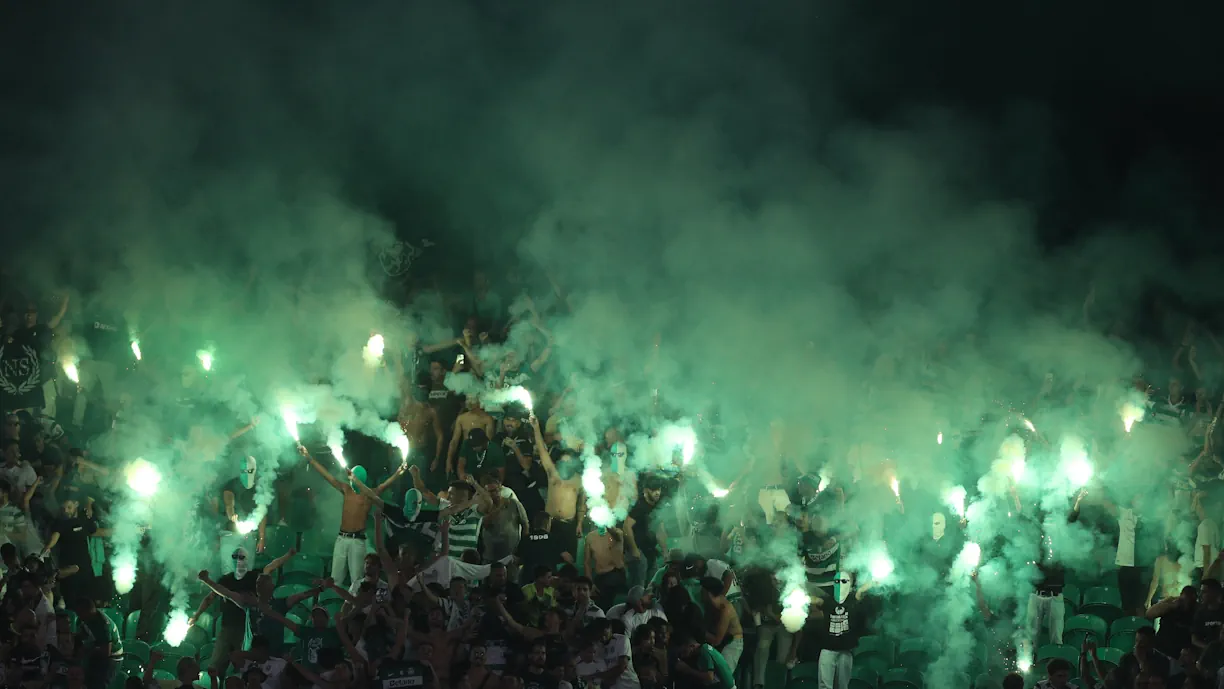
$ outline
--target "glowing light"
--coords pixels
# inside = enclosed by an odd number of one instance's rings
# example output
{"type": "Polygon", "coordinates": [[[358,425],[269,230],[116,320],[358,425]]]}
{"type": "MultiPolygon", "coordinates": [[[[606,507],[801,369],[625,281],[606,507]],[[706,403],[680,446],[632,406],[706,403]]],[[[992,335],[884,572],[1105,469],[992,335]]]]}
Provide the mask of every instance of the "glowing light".
{"type": "Polygon", "coordinates": [[[176,610],[171,613],[168,623],[164,631],[163,636],[164,641],[171,646],[176,647],[180,646],[185,639],[190,629],[189,619],[186,613],[181,610],[176,610]]]}
{"type": "Polygon", "coordinates": [[[890,557],[884,552],[879,552],[873,556],[869,564],[869,571],[873,580],[878,582],[887,579],[894,571],[894,564],[890,557]]]}
{"type": "Polygon", "coordinates": [[[609,507],[605,504],[599,504],[591,508],[589,514],[591,520],[598,526],[607,527],[613,525],[616,521],[613,513],[609,507]]]}
{"type": "Polygon", "coordinates": [[[533,411],[533,402],[531,394],[527,389],[521,386],[515,386],[508,389],[508,394],[511,400],[515,401],[523,405],[529,411],[533,411]]]}
{"type": "Polygon", "coordinates": [[[1032,432],[1036,433],[1037,430],[1031,420],[1025,418],[1023,421],[1027,428],[1032,432]]]}
{"type": "Polygon", "coordinates": [[[660,437],[662,446],[673,452],[678,449],[681,453],[681,460],[683,465],[688,465],[695,457],[697,450],[697,435],[692,427],[681,425],[670,425],[661,430],[660,437]]]}
{"type": "Polygon", "coordinates": [[[1026,657],[1022,657],[1017,660],[1017,669],[1022,673],[1027,674],[1030,670],[1032,666],[1032,661],[1026,657]]]}
{"type": "Polygon", "coordinates": [[[399,450],[401,455],[402,462],[406,464],[410,449],[410,444],[409,440],[398,423],[393,422],[388,424],[385,436],[386,442],[399,450]]]}
{"type": "Polygon", "coordinates": [[[327,445],[333,456],[341,467],[345,468],[349,467],[343,453],[343,434],[339,430],[335,430],[328,434],[327,445]]]}
{"type": "Polygon", "coordinates": [[[943,495],[944,504],[948,506],[958,517],[963,518],[966,516],[966,501],[967,493],[965,488],[961,486],[953,486],[945,491],[943,495]]]}
{"type": "Polygon", "coordinates": [[[211,371],[214,362],[214,358],[211,352],[204,350],[198,350],[196,355],[202,367],[206,372],[211,371]]]}
{"type": "Polygon", "coordinates": [[[1143,420],[1146,412],[1146,399],[1142,394],[1136,391],[1131,391],[1119,407],[1119,413],[1121,417],[1125,431],[1129,433],[1135,423],[1143,420]]]}
{"type": "Polygon", "coordinates": [[[138,458],[129,463],[124,471],[128,487],[138,495],[147,498],[157,493],[161,479],[160,472],[151,464],[142,458],[138,458]]]}
{"type": "Polygon", "coordinates": [[[937,435],[937,444],[942,445],[943,441],[943,434],[944,433],[940,432],[937,435]]]}
{"type": "Polygon", "coordinates": [[[374,365],[378,364],[381,360],[385,351],[385,341],[382,335],[375,333],[369,339],[363,350],[363,357],[367,364],[374,365]]]}
{"type": "Polygon", "coordinates": [[[1010,470],[1011,476],[1017,483],[1022,482],[1026,474],[1027,470],[1026,460],[1023,457],[1013,460],[1010,470]]]}
{"type": "Polygon", "coordinates": [[[710,489],[710,494],[714,497],[720,499],[724,497],[729,494],[729,490],[722,488],[715,487],[710,489]]]}
{"type": "Polygon", "coordinates": [[[78,363],[76,358],[72,356],[67,356],[63,358],[62,365],[63,370],[68,379],[74,383],[79,384],[79,376],[78,363]]]}
{"type": "Polygon", "coordinates": [[[957,559],[958,566],[966,571],[971,571],[977,568],[980,563],[981,557],[981,548],[977,543],[971,542],[967,542],[963,548],[957,559]]]}
{"type": "Polygon", "coordinates": [[[605,487],[602,478],[602,472],[598,464],[589,461],[584,468],[582,476],[582,485],[584,490],[589,498],[602,498],[605,492],[605,487]]]}
{"type": "Polygon", "coordinates": [[[139,341],[137,340],[131,340],[131,349],[136,360],[141,362],[142,358],[142,354],[139,341]]]}
{"type": "Polygon", "coordinates": [[[250,533],[256,529],[259,524],[253,520],[242,520],[236,523],[236,530],[241,535],[245,535],[250,533]]]}
{"type": "Polygon", "coordinates": [[[134,563],[125,563],[117,565],[113,569],[113,582],[118,593],[123,594],[130,592],[134,585],[136,577],[136,567],[134,563]]]}
{"type": "Polygon", "coordinates": [[[900,488],[899,479],[894,476],[890,481],[890,487],[895,496],[899,498],[900,488]]]}
{"type": "Polygon", "coordinates": [[[790,586],[783,598],[783,609],[780,617],[785,629],[789,632],[793,633],[797,632],[803,627],[807,620],[810,603],[810,597],[802,586],[790,586]]]}
{"type": "Polygon", "coordinates": [[[821,471],[819,474],[819,483],[817,488],[817,492],[820,493],[824,491],[828,486],[830,482],[830,477],[826,471],[821,471]]]}
{"type": "Polygon", "coordinates": [[[1060,444],[1060,455],[1062,462],[1062,469],[1072,487],[1077,489],[1085,486],[1092,478],[1094,470],[1083,441],[1078,436],[1070,435],[1064,437],[1060,444]]]}
{"type": "Polygon", "coordinates": [[[300,437],[298,428],[299,424],[299,418],[295,410],[291,407],[287,405],[281,408],[280,412],[287,431],[294,441],[300,443],[300,437]]]}

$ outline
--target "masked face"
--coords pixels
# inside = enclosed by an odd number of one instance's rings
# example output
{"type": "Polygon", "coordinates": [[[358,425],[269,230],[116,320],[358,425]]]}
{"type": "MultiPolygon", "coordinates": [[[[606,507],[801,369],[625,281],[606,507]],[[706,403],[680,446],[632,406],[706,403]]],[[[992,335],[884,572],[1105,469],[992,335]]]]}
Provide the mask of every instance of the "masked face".
{"type": "Polygon", "coordinates": [[[244,488],[249,490],[254,488],[255,482],[257,463],[256,459],[252,456],[248,456],[242,461],[241,468],[240,478],[244,488]]]}
{"type": "Polygon", "coordinates": [[[627,448],[625,444],[620,442],[616,442],[610,447],[611,467],[612,471],[619,473],[626,468],[627,462],[627,448]]]}
{"type": "Polygon", "coordinates": [[[852,578],[849,572],[839,571],[836,575],[834,581],[834,597],[839,604],[845,602],[851,593],[853,583],[852,578]]]}
{"type": "Polygon", "coordinates": [[[946,529],[946,517],[941,513],[935,513],[932,518],[932,536],[934,540],[939,540],[944,536],[946,529]]]}
{"type": "MultiPolygon", "coordinates": [[[[367,484],[367,471],[361,466],[355,466],[352,471],[354,478],[363,484],[367,484]]],[[[357,490],[356,485],[352,485],[353,489],[357,490]]]]}
{"type": "Polygon", "coordinates": [[[235,568],[235,577],[240,580],[250,571],[248,555],[244,548],[238,548],[232,553],[232,557],[235,568]]]}

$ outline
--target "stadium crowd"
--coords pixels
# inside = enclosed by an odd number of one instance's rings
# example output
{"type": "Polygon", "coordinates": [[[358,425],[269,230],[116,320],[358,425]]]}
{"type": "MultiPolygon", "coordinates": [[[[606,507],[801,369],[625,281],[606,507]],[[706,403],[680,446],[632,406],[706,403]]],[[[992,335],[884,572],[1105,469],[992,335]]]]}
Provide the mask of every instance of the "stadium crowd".
{"type": "MultiPolygon", "coordinates": [[[[1224,687],[1224,614],[1214,488],[1222,468],[1215,454],[1216,408],[1199,376],[1197,341],[1190,330],[1173,360],[1182,368],[1156,386],[1136,380],[1150,422],[1176,429],[1196,448],[1169,483],[1151,482],[1164,514],[1084,488],[1065,509],[1068,520],[1088,525],[1112,544],[1094,572],[1067,570],[1054,556],[1040,561],[1029,595],[991,601],[975,565],[962,595],[978,606],[954,625],[977,640],[968,661],[951,674],[932,670],[946,654],[939,612],[921,607],[936,594],[889,591],[887,568],[849,566],[867,531],[918,531],[911,553],[938,574],[928,588],[940,589],[966,546],[966,515],[901,494],[895,479],[886,514],[847,517],[847,503],[878,489],[865,467],[844,476],[825,471],[829,450],[791,447],[785,424],[759,430],[734,475],[720,486],[683,442],[668,460],[646,468],[630,463],[630,437],[664,432],[639,418],[610,422],[596,448],[566,436],[566,423],[583,401],[550,362],[556,345],[544,312],[529,301],[508,307],[479,275],[471,295],[450,306],[462,325],[453,340],[388,344],[386,367],[401,379],[400,425],[412,448],[403,462],[389,444],[351,432],[344,438],[344,463],[328,438],[304,425],[296,462],[280,462],[273,506],[257,525],[241,526],[256,509],[259,451],[245,442],[258,419],[236,419],[226,454],[241,465],[181,508],[214,534],[206,543],[217,566],[199,572],[189,631],[174,643],[165,638],[170,602],[165,566],[143,551],[131,586],[121,586],[108,543],[127,458],[109,456],[101,439],[124,420],[145,374],[122,319],[70,314],[68,298],[47,319],[30,298],[6,293],[0,359],[5,417],[0,487],[3,575],[0,636],[4,688],[112,689],[147,685],[275,688],[642,689],[1014,687],[1224,687]],[[804,620],[787,620],[785,569],[801,567],[804,620]],[[76,337],[89,345],[78,369],[65,366],[62,343],[76,337]],[[502,346],[515,327],[532,329],[523,352],[502,346]],[[1179,552],[1173,530],[1191,525],[1193,551],[1179,552]],[[920,611],[924,622],[886,622],[902,608],[920,611]],[[530,401],[485,392],[526,389],[530,401]],[[319,515],[339,502],[339,525],[319,515]],[[479,389],[454,384],[459,373],[479,382],[479,389]]],[[[1115,401],[1048,376],[1030,407],[1003,408],[991,421],[1035,447],[1045,442],[1024,414],[1046,404],[1112,414],[1115,401]]],[[[178,404],[197,419],[208,366],[182,365],[178,404]]],[[[714,412],[692,425],[696,446],[725,444],[725,429],[714,412]]],[[[990,435],[970,429],[937,440],[952,453],[990,435]]],[[[1051,509],[1026,505],[1015,495],[1016,514],[1051,509]]],[[[852,461],[867,463],[865,448],[851,448],[852,461]]],[[[939,385],[939,367],[929,366],[931,386],[939,385]]]]}

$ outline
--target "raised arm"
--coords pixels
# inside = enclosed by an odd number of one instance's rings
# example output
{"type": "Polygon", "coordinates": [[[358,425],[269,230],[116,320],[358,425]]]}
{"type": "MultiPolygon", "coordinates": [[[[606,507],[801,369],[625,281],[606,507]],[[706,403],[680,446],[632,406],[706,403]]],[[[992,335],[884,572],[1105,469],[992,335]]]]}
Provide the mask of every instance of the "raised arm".
{"type": "Polygon", "coordinates": [[[407,471],[407,466],[402,463],[390,477],[376,488],[374,492],[379,495],[380,495],[388,489],[407,471]]]}
{"type": "Polygon", "coordinates": [[[328,472],[314,457],[307,454],[308,459],[312,467],[335,489],[343,493],[344,491],[344,485],[328,472]]]}
{"type": "MultiPolygon", "coordinates": [[[[300,634],[300,626],[295,622],[285,617],[276,611],[267,603],[260,603],[258,607],[262,614],[276,621],[291,631],[296,635],[300,634]]],[[[291,599],[287,602],[291,607],[297,603],[290,603],[291,599]]]]}
{"type": "Polygon", "coordinates": [[[238,594],[227,588],[211,580],[206,570],[201,570],[198,575],[199,580],[209,588],[217,595],[227,599],[239,606],[247,607],[250,602],[250,598],[242,594],[238,594]]]}
{"type": "Polygon", "coordinates": [[[290,560],[297,554],[296,548],[290,548],[285,554],[273,560],[263,568],[262,573],[265,574],[271,574],[287,563],[290,560]]]}
{"type": "Polygon", "coordinates": [[[350,468],[346,474],[349,479],[359,494],[371,500],[377,507],[381,509],[385,508],[385,503],[379,495],[372,489],[367,486],[357,478],[350,468]]]}

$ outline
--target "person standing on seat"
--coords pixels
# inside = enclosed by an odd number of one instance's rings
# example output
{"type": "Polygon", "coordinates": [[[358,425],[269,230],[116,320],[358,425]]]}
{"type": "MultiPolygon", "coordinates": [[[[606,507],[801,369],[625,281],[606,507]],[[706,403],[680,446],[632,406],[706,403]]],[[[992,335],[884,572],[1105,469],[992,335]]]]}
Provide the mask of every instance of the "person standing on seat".
{"type": "Polygon", "coordinates": [[[866,634],[867,620],[866,607],[861,602],[870,584],[854,590],[853,574],[841,570],[835,576],[833,582],[833,598],[828,601],[820,597],[813,597],[809,617],[822,621],[818,631],[820,649],[819,661],[819,689],[848,689],[852,671],[854,652],[861,637],[866,634]]]}

